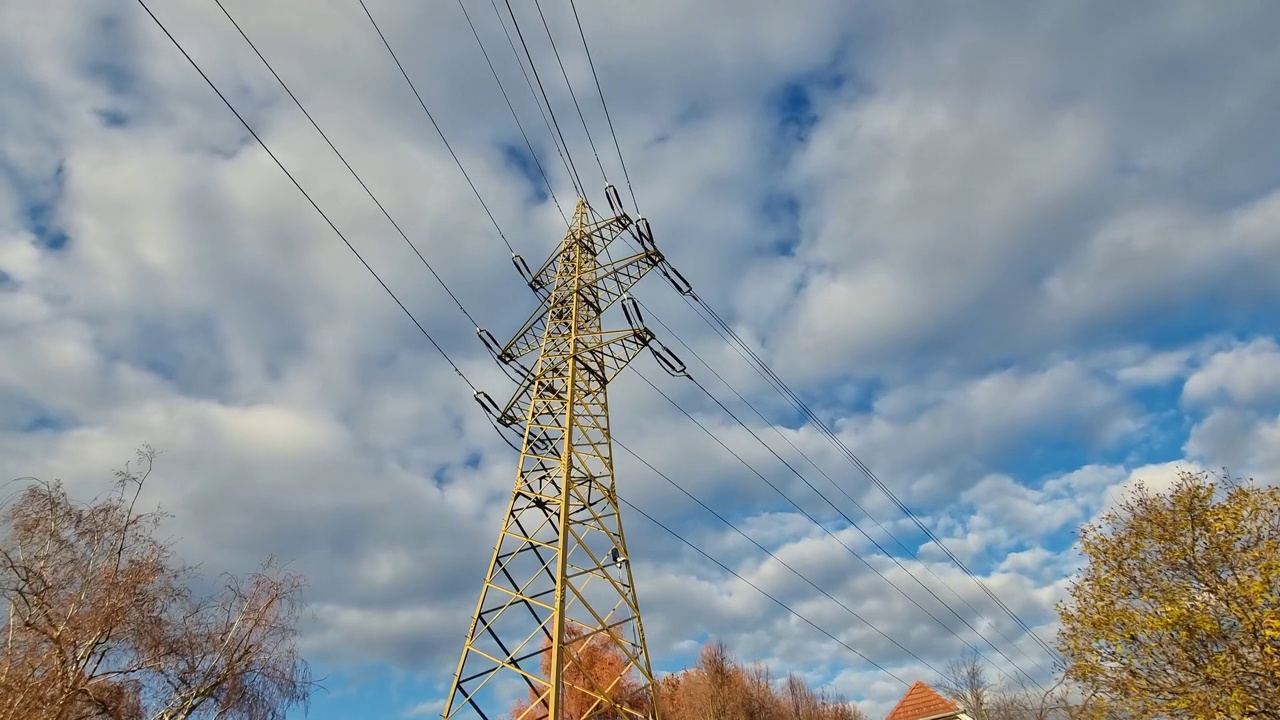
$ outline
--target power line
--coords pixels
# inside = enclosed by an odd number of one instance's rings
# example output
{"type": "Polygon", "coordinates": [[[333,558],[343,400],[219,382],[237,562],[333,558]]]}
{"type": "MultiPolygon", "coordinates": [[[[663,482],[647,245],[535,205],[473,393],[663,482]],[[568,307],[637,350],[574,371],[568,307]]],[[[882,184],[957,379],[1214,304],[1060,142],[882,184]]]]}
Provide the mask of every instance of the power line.
{"type": "MultiPolygon", "coordinates": [[[[737,334],[709,305],[696,294],[692,293],[693,301],[706,310],[733,340],[730,344],[739,346],[751,357],[747,362],[800,411],[809,423],[813,425],[858,469],[959,568],[1003,611],[1052,658],[1058,657],[1056,651],[1037,635],[1023,619],[989,589],[987,585],[934,533],[880,480],[862,460],[858,458],[808,406],[737,334]]],[[[713,324],[699,312],[699,317],[709,325],[713,324]]]]}
{"type": "Polygon", "coordinates": [[[493,10],[519,68],[542,119],[563,166],[576,193],[582,195],[585,191],[580,187],[572,167],[566,156],[568,149],[562,147],[553,128],[528,72],[525,68],[525,62],[517,49],[495,0],[490,0],[490,4],[493,10]]]}
{"type": "Polygon", "coordinates": [[[230,102],[222,92],[152,11],[144,0],[138,0],[140,5],[179,51],[247,130],[297,189],[393,300],[449,365],[458,377],[462,379],[472,391],[476,391],[475,387],[454,361],[382,279],[277,157],[252,126],[230,102]]]}
{"type": "Polygon", "coordinates": [[[574,105],[583,127],[594,157],[602,174],[605,184],[608,184],[608,179],[579,103],[577,99],[550,29],[540,4],[539,0],[533,0],[538,12],[552,49],[574,105]]]}
{"type": "MultiPolygon", "coordinates": [[[[715,402],[736,421],[746,429],[751,436],[782,462],[789,469],[829,505],[834,509],[856,530],[868,540],[897,566],[910,576],[912,580],[925,589],[927,593],[936,600],[953,615],[963,623],[968,629],[974,633],[1021,674],[1034,684],[1040,685],[1034,678],[1015,662],[970,622],[962,616],[949,604],[938,596],[936,592],[923,583],[911,570],[905,567],[900,560],[889,552],[877,541],[868,534],[841,510],[823,493],[815,487],[789,463],[780,456],[739,418],[722,403],[711,394],[705,387],[695,381],[701,391],[715,402]]],[[[690,349],[701,363],[705,366],[724,384],[761,418],[767,424],[774,428],[774,431],[784,438],[792,448],[796,450],[812,465],[838,490],[863,514],[874,523],[914,560],[920,563],[923,568],[932,576],[940,582],[967,607],[977,615],[979,620],[986,620],[979,611],[944,580],[937,575],[928,565],[920,561],[916,554],[912,552],[895,536],[883,527],[881,523],[870,515],[849,493],[842,488],[810,458],[786,438],[750,402],[726,380],[700,357],[682,338],[645,305],[641,303],[645,310],[654,316],[662,327],[686,348],[690,349]]],[[[1019,654],[1042,672],[1045,672],[1045,668],[1032,658],[1005,633],[1000,627],[992,622],[992,626],[1003,639],[1019,654]]],[[[726,343],[730,342],[719,329],[712,324],[712,328],[726,343]]],[[[965,642],[960,636],[939,621],[942,626],[958,638],[965,642]]],[[[990,662],[988,658],[972,645],[967,645],[972,649],[990,662]]],[[[981,582],[970,572],[968,576],[981,586],[981,582]]],[[[697,311],[686,296],[684,301],[697,311]]],[[[697,300],[697,294],[689,293],[697,300]]],[[[931,618],[938,619],[930,613],[931,618]]],[[[668,397],[668,401],[674,402],[668,397]]],[[[685,413],[691,419],[693,417],[685,413]]],[[[917,603],[918,607],[924,608],[917,603]]],[[[762,372],[757,368],[758,373],[762,372]]]]}
{"type": "Polygon", "coordinates": [[[360,4],[396,65],[450,154],[461,171],[505,245],[514,255],[515,252],[502,230],[451,146],[404,67],[363,0],[359,0],[360,4]]]}
{"type": "MultiPolygon", "coordinates": [[[[976,653],[991,662],[984,654],[885,575],[837,535],[823,524],[724,442],[719,437],[640,372],[636,369],[636,374],[652,389],[664,398],[679,412],[696,425],[734,458],[799,512],[839,544],[855,558],[892,587],[901,595],[932,619],[941,627],[976,653]]],[[[1010,664],[1017,667],[1010,659],[1010,664]]]]}
{"type": "MultiPolygon", "coordinates": [[[[310,113],[292,91],[226,8],[222,5],[221,0],[215,0],[221,10],[254,52],[332,150],[404,240],[411,248],[436,281],[453,301],[456,307],[478,331],[480,327],[478,322],[466,308],[457,296],[435,269],[424,257],[368,186],[349,163],[310,113]]],[[[503,434],[502,428],[492,422],[490,417],[491,424],[508,445],[519,451],[510,438],[503,434]]],[[[476,389],[467,378],[463,377],[474,393],[476,389]]],[[[455,365],[455,371],[460,373],[455,365]]]]}
{"type": "MultiPolygon", "coordinates": [[[[716,370],[688,343],[677,334],[646,304],[637,300],[647,317],[652,317],[667,334],[675,338],[694,358],[726,387],[764,423],[793,450],[802,457],[834,487],[848,499],[855,509],[869,520],[912,560],[916,562],[935,580],[944,586],[956,598],[975,614],[978,620],[989,622],[976,607],[956,591],[952,585],[938,575],[895,535],[873,516],[851,495],[843,488],[815,461],[780,430],[747,398],[716,370]]],[[[1043,667],[1010,638],[998,625],[991,623],[991,627],[1024,658],[1044,672],[1043,667]]],[[[970,624],[969,628],[995,649],[994,643],[970,624]]],[[[877,547],[887,556],[893,557],[877,543],[877,547]]],[[[721,338],[728,344],[728,339],[721,333],[721,338]]],[[[956,612],[943,602],[954,615],[956,612]]]]}
{"type": "Polygon", "coordinates": [[[816,624],[721,562],[623,497],[619,497],[620,501],[675,538],[761,594],[794,616],[820,632],[830,639],[887,675],[905,686],[909,685],[906,681],[816,624]]]}
{"type": "MultiPolygon", "coordinates": [[[[421,254],[400,227],[390,215],[385,208],[355,171],[330,140],[314,119],[294,94],[288,86],[262,54],[240,26],[221,3],[221,0],[215,0],[220,8],[232,23],[251,48],[272,74],[285,91],[309,120],[313,126],[343,163],[378,207],[393,225],[405,241],[414,251],[436,280],[449,295],[454,300],[455,304],[459,309],[475,327],[479,327],[479,323],[475,320],[458,299],[452,291],[426,259],[421,254]]],[[[872,542],[887,556],[891,557],[899,566],[901,568],[901,563],[897,563],[896,558],[892,558],[890,554],[873,539],[859,528],[857,526],[848,516],[841,513],[844,517],[854,528],[859,530],[866,538],[872,542]]],[[[699,384],[699,388],[710,397],[715,401],[715,399],[704,387],[699,384]]],[[[788,467],[791,468],[793,472],[796,472],[797,476],[803,480],[805,479],[788,464],[788,467]]],[[[968,625],[967,621],[966,621],[952,610],[953,614],[956,614],[956,617],[960,619],[968,625]]],[[[921,587],[923,587],[933,595],[932,591],[921,583],[921,587]]],[[[514,107],[512,109],[508,100],[508,105],[511,110],[514,117],[514,107]]],[[[460,7],[462,7],[465,16],[466,13],[465,8],[461,6],[461,0],[459,0],[460,7]]],[[[753,437],[760,441],[760,439],[752,433],[753,437]]],[[[772,452],[772,449],[766,445],[764,446],[772,452]]],[[[809,486],[817,492],[817,489],[811,485],[809,486]]],[[[970,629],[976,631],[971,625],[969,625],[970,629]]],[[[473,34],[475,34],[475,29],[472,25],[473,34]]],[[[734,419],[741,423],[735,415],[734,419]]],[[[492,64],[490,62],[490,69],[493,70],[492,64]]],[[[728,409],[721,405],[728,413],[728,409]]],[[[496,80],[497,78],[496,71],[494,74],[496,80]]],[[[565,76],[566,82],[568,81],[567,75],[565,76]]],[[[487,53],[485,53],[486,59],[488,59],[487,53]]],[[[710,508],[706,508],[710,511],[714,513],[710,508]]],[[[499,85],[501,89],[501,84],[499,80],[499,85]]],[[[935,599],[938,599],[936,595],[934,595],[935,599]]],[[[367,7],[365,12],[368,14],[367,7]]],[[[469,15],[468,17],[468,21],[470,24],[469,15]]],[[[479,40],[477,33],[476,39],[479,40]]],[[[742,427],[746,428],[745,423],[742,427]]],[[[749,432],[751,432],[749,428],[747,428],[749,432]]],[[[778,456],[775,452],[774,456],[778,456]]],[[[716,517],[720,517],[718,513],[716,517]]],[[[942,602],[940,598],[938,602],[942,602]]],[[[730,415],[733,416],[733,415],[730,411],[730,415]]],[[[828,504],[831,504],[828,499],[828,504]]],[[[835,507],[832,503],[832,507],[835,508],[835,507]]],[[[920,583],[917,578],[917,583],[920,583]]],[[[373,19],[370,15],[371,21],[373,19]]],[[[948,605],[949,611],[951,609],[948,605]]],[[[760,442],[764,445],[763,441],[760,442]]],[[[780,456],[777,457],[781,460],[780,456]]],[[[804,481],[808,484],[807,480],[804,481]]],[[[375,23],[375,29],[376,27],[376,21],[375,23]]],[[[503,93],[505,95],[505,89],[503,93]]],[[[824,495],[824,500],[826,499],[824,495]]]]}
{"type": "MultiPolygon", "coordinates": [[[[988,640],[966,619],[958,613],[948,604],[939,597],[937,595],[934,591],[925,585],[912,573],[904,567],[898,559],[888,552],[860,528],[845,514],[841,511],[820,491],[800,475],[794,468],[787,464],[788,468],[798,476],[825,501],[835,509],[856,529],[870,540],[888,557],[897,565],[901,568],[918,584],[923,588],[941,604],[971,630],[984,640],[986,640],[997,653],[1026,676],[1027,674],[1002,651],[988,640]]],[[[572,84],[569,79],[560,54],[558,50],[546,19],[539,2],[535,0],[535,6],[537,7],[542,23],[547,34],[548,39],[556,58],[563,77],[565,81],[571,97],[573,101],[579,117],[582,123],[589,142],[592,148],[593,153],[604,177],[607,183],[607,176],[601,163],[588,127],[581,109],[581,107],[572,88],[572,84]]],[[[513,24],[516,28],[517,33],[520,38],[534,75],[538,80],[538,86],[542,91],[544,100],[547,104],[548,109],[551,113],[551,118],[554,125],[555,123],[556,132],[560,137],[562,141],[564,140],[562,132],[560,134],[558,123],[555,119],[554,112],[550,106],[549,100],[542,85],[540,78],[534,65],[533,60],[518,25],[518,21],[515,16],[508,1],[506,4],[512,20],[513,24]]],[[[589,63],[591,64],[593,75],[597,84],[597,88],[600,93],[601,100],[607,116],[607,105],[605,105],[602,90],[599,83],[598,75],[595,73],[593,60],[590,59],[589,54],[589,48],[585,38],[585,34],[582,30],[580,20],[576,11],[576,7],[574,7],[575,20],[579,28],[580,34],[582,37],[584,48],[588,55],[589,63]]],[[[615,146],[619,154],[620,162],[623,166],[625,175],[625,161],[621,153],[620,148],[617,143],[616,134],[613,130],[611,118],[609,120],[610,127],[614,137],[615,142],[615,146]]],[[[630,184],[629,175],[627,178],[629,189],[633,198],[633,203],[638,206],[633,189],[630,184]]],[[[773,453],[772,449],[757,436],[753,433],[751,434],[763,445],[773,453]]],[[[732,416],[741,424],[741,420],[734,416],[733,413],[721,404],[721,407],[732,416]]],[[[706,388],[699,385],[700,389],[715,401],[715,398],[705,389],[706,388]]],[[[1000,630],[1002,636],[1012,644],[1012,641],[1000,630]]],[[[972,609],[977,612],[970,604],[961,597],[962,602],[964,602],[972,609]]],[[[828,479],[838,489],[842,489],[832,481],[828,475],[828,479]]],[[[749,428],[743,423],[743,427],[748,429],[749,432],[751,432],[749,428]]],[[[700,298],[695,295],[694,298],[701,302],[700,298]]],[[[929,570],[932,575],[932,571],[930,568],[929,570]]],[[[566,153],[567,151],[567,142],[566,144],[566,153]]],[[[514,113],[514,109],[512,109],[513,115],[514,113]]],[[[847,492],[845,495],[849,497],[847,492]]],[[[977,578],[973,578],[978,582],[977,578]]],[[[999,631],[999,627],[995,628],[999,631]]],[[[716,400],[717,404],[720,401],[716,400]]],[[[1033,664],[1036,664],[1033,659],[1033,664]]],[[[1028,679],[1031,679],[1028,674],[1028,679]]],[[[477,36],[477,40],[479,40],[478,35],[477,36]]],[[[854,501],[856,506],[858,504],[854,501]]],[[[576,169],[574,171],[576,175],[576,169]]]]}
{"type": "Polygon", "coordinates": [[[301,111],[339,159],[417,256],[422,263],[453,301],[458,308],[475,327],[479,325],[431,264],[426,259],[375,195],[325,133],[270,63],[263,55],[223,4],[221,0],[215,2],[242,37],[301,111]]]}
{"type": "Polygon", "coordinates": [[[527,134],[516,113],[513,105],[505,88],[469,14],[466,9],[463,0],[458,0],[458,4],[464,15],[475,39],[496,82],[515,122],[522,136],[538,170],[546,185],[550,196],[567,226],[570,222],[556,195],[549,179],[527,134]]]}
{"type": "MultiPolygon", "coordinates": [[[[860,534],[940,604],[980,638],[986,641],[1002,658],[1034,683],[1034,679],[1001,650],[987,639],[968,621],[905,567],[899,559],[893,555],[820,491],[791,464],[766,443],[742,420],[691,375],[687,377],[701,391],[745,430],[792,473],[821,498],[860,534]]],[[[1045,669],[1037,665],[1041,671],[1045,669]]]]}
{"type": "Polygon", "coordinates": [[[938,675],[942,674],[939,670],[881,630],[868,620],[816,584],[789,564],[711,507],[682,487],[672,479],[619,440],[614,438],[612,443],[622,449],[672,486],[784,567],[855,618],[868,626],[874,631],[931,671],[938,675]]]}
{"type": "Polygon", "coordinates": [[[521,45],[528,60],[530,69],[537,83],[538,88],[546,105],[552,123],[563,147],[572,174],[576,181],[579,192],[585,196],[585,188],[573,162],[569,147],[563,135],[533,59],[523,35],[509,0],[504,0],[521,45]]]}
{"type": "Polygon", "coordinates": [[[570,0],[570,4],[582,41],[584,49],[599,95],[601,102],[610,130],[629,192],[633,200],[633,205],[639,213],[638,202],[626,166],[618,140],[604,96],[598,75],[596,71],[574,0],[570,0]]]}
{"type": "MultiPolygon", "coordinates": [[[[1057,652],[1033,631],[1028,624],[991,591],[989,587],[924,524],[826,425],[808,406],[737,334],[692,288],[678,291],[685,303],[740,356],[796,409],[801,411],[807,422],[814,425],[858,469],[916,525],[932,541],[1002,610],[1053,659],[1057,660],[1057,652]],[[716,320],[714,324],[698,310],[699,305],[716,320]]],[[[995,629],[1024,656],[1031,659],[993,622],[995,629]]],[[[669,332],[686,347],[690,347],[676,333],[668,328],[669,332]]],[[[857,506],[856,500],[840,487],[835,486],[857,506]]],[[[962,602],[975,611],[972,605],[961,597],[962,602]]],[[[913,559],[919,559],[908,550],[913,559]]],[[[819,492],[824,500],[831,501],[819,492]]]]}
{"type": "MultiPolygon", "coordinates": [[[[849,523],[869,540],[897,565],[905,571],[916,583],[921,585],[932,596],[971,630],[975,633],[1003,658],[1027,678],[1038,685],[1035,680],[978,630],[974,626],[947,603],[939,598],[935,592],[923,584],[915,574],[906,569],[896,557],[889,553],[876,541],[868,535],[832,503],[830,499],[800,475],[790,464],[783,460],[789,469],[799,477],[825,501],[840,513],[849,523]]],[[[878,521],[871,517],[853,497],[836,483],[833,479],[818,467],[811,458],[801,452],[804,457],[838,490],[861,512],[874,522],[877,526],[896,542],[912,559],[920,563],[931,576],[938,580],[982,620],[986,619],[976,608],[958,593],[947,583],[943,580],[926,564],[920,561],[917,555],[908,549],[900,540],[881,525],[878,521]]],[[[1046,646],[1040,638],[1011,610],[997,597],[987,587],[984,583],[942,544],[941,540],[936,538],[928,529],[923,527],[917,517],[908,510],[905,511],[913,521],[925,531],[934,542],[944,549],[959,566],[963,572],[1003,609],[1015,619],[1025,631],[1049,653],[1050,657],[1055,657],[1054,651],[1046,646]]],[[[735,351],[747,361],[757,373],[763,377],[788,399],[793,405],[805,412],[807,420],[817,420],[817,425],[823,433],[843,447],[842,443],[816,417],[789,388],[785,386],[772,370],[764,366],[769,375],[755,366],[738,348],[734,347],[735,351]]],[[[696,306],[688,299],[691,297],[715,316],[722,326],[731,333],[736,342],[749,352],[760,364],[764,361],[758,357],[714,312],[699,296],[691,290],[680,293],[684,300],[695,312],[705,322],[728,344],[733,347],[733,343],[725,336],[723,332],[699,313],[696,306]]],[[[1017,652],[1044,673],[1045,668],[1032,658],[1005,633],[998,625],[991,623],[992,626],[1003,639],[1017,652]]],[[[728,387],[768,424],[772,427],[771,423],[733,387],[718,373],[712,368],[695,352],[695,357],[728,387]]],[[[654,314],[655,319],[678,341],[686,348],[693,349],[684,340],[654,314]]],[[[716,402],[738,422],[743,423],[731,411],[712,396],[701,384],[699,388],[716,402]]],[[[753,432],[743,424],[750,434],[768,450],[777,457],[777,454],[773,449],[753,432]]],[[[861,465],[861,461],[853,455],[853,459],[860,465],[855,465],[867,473],[871,472],[865,465],[861,465]]],[[[887,487],[881,483],[877,486],[884,492],[889,492],[887,487]]],[[[891,497],[899,506],[905,510],[905,506],[898,502],[895,495],[891,497]]],[[[845,452],[852,456],[851,451],[844,447],[845,452]]],[[[789,444],[795,449],[795,445],[788,440],[789,444]]],[[[631,242],[629,238],[624,237],[624,241],[631,242]]],[[[969,646],[977,652],[981,652],[969,646]]],[[[649,313],[648,307],[644,306],[649,313]]],[[[868,476],[874,478],[873,474],[868,476]]],[[[774,431],[778,432],[775,426],[774,431]]],[[[875,482],[879,482],[877,477],[875,482]]]]}
{"type": "MultiPolygon", "coordinates": [[[[783,393],[785,398],[789,396],[807,418],[812,422],[830,439],[836,443],[838,448],[852,461],[857,468],[863,471],[874,484],[894,502],[904,514],[916,524],[934,543],[938,545],[957,566],[967,575],[973,580],[975,584],[1019,625],[1021,629],[1029,635],[1052,657],[1056,654],[1038,635],[1037,636],[1027,623],[1023,620],[997,596],[991,591],[983,581],[979,578],[942,542],[940,538],[925,526],[915,514],[892,493],[887,486],[876,477],[865,464],[844,445],[825,425],[799,397],[787,387],[765,363],[749,348],[710,306],[705,303],[700,297],[695,294],[691,293],[694,300],[707,310],[716,320],[730,335],[740,345],[758,362],[759,362],[769,376],[776,380],[779,385],[779,390],[783,393]]],[[[573,99],[580,118],[583,122],[589,141],[591,141],[590,133],[586,126],[585,120],[582,115],[580,106],[577,101],[576,96],[573,92],[572,85],[569,81],[559,54],[544,15],[541,10],[540,4],[537,6],[549,39],[567,85],[569,86],[570,94],[573,99]]],[[[587,52],[589,60],[593,70],[593,76],[595,79],[599,90],[599,83],[598,74],[595,73],[593,60],[589,58],[589,49],[586,43],[585,34],[582,30],[580,20],[576,12],[576,6],[574,9],[575,16],[584,44],[584,50],[587,52]]],[[[516,26],[517,32],[521,36],[522,44],[524,44],[523,37],[519,30],[518,23],[511,9],[509,0],[505,0],[513,22],[516,26]]],[[[529,53],[527,45],[524,45],[526,54],[532,67],[532,58],[529,53]]],[[[623,162],[625,168],[625,161],[622,157],[619,146],[615,145],[619,152],[620,161],[623,162]]],[[[638,203],[635,198],[633,188],[632,191],[633,201],[638,207],[638,203]]],[[[954,615],[955,611],[951,607],[943,603],[954,615]]],[[[1000,654],[1008,659],[1001,651],[993,646],[1000,654]]],[[[544,101],[546,98],[545,89],[543,89],[543,93],[544,101]]],[[[896,562],[898,561],[892,555],[888,555],[896,562]]],[[[912,575],[916,582],[920,582],[919,579],[912,575]]],[[[962,622],[963,621],[968,625],[970,624],[961,617],[962,622]]],[[[542,88],[541,81],[539,77],[539,87],[542,88]]],[[[537,77],[536,67],[534,68],[535,77],[537,77]]],[[[593,153],[595,149],[593,141],[592,145],[593,153]]],[[[601,93],[602,105],[603,103],[603,94],[601,93]]],[[[549,100],[547,100],[548,107],[550,110],[549,100]]],[[[609,120],[612,131],[611,117],[609,120]]],[[[597,162],[599,163],[598,153],[597,155],[597,162]]],[[[602,175],[603,173],[603,167],[601,166],[602,175]]],[[[562,133],[560,138],[564,139],[562,133]]],[[[557,122],[557,132],[559,130],[557,122]]],[[[616,141],[616,131],[614,134],[616,141]]],[[[968,605],[971,609],[973,605],[968,605]]],[[[1004,631],[1000,631],[1003,636],[1004,631]]],[[[554,122],[554,113],[552,116],[554,122]]],[[[823,495],[824,500],[827,498],[823,495]]],[[[1004,637],[1008,640],[1008,636],[1004,637]]]]}

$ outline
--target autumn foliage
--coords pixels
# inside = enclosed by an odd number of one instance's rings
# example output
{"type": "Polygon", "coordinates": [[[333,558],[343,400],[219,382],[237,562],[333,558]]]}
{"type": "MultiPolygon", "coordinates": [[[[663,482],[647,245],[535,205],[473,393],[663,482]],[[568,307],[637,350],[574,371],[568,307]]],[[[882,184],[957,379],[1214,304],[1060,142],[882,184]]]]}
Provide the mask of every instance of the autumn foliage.
{"type": "Polygon", "coordinates": [[[248,578],[225,576],[218,593],[202,598],[191,592],[194,569],[176,564],[170,547],[154,535],[164,516],[158,512],[138,513],[134,507],[156,453],[144,450],[140,472],[119,471],[114,492],[85,506],[72,501],[58,483],[33,483],[14,496],[0,515],[0,601],[4,602],[3,646],[0,650],[0,720],[177,720],[215,717],[227,720],[270,720],[283,717],[288,708],[305,702],[313,686],[306,665],[297,656],[295,645],[301,578],[268,564],[248,578]]]}
{"type": "Polygon", "coordinates": [[[1202,474],[1183,473],[1168,493],[1153,494],[1140,487],[1126,496],[1115,509],[1081,531],[1081,542],[1088,564],[1071,591],[1070,601],[1059,608],[1063,624],[1058,645],[1067,662],[1067,677],[1105,697],[1114,706],[1136,717],[1280,719],[1280,488],[1261,488],[1228,482],[1223,489],[1202,474]]]}
{"type": "Polygon", "coordinates": [[[765,666],[740,664],[731,657],[723,644],[712,643],[704,647],[696,667],[664,678],[659,683],[659,703],[662,720],[863,720],[865,716],[855,706],[824,692],[815,692],[797,675],[789,675],[780,683],[776,684],[765,666]]]}
{"type": "MultiPolygon", "coordinates": [[[[589,717],[601,720],[614,720],[623,716],[602,706],[594,695],[577,688],[590,688],[609,699],[616,705],[647,714],[652,702],[647,693],[641,693],[644,684],[627,672],[631,666],[607,635],[598,634],[587,637],[583,627],[570,622],[565,629],[569,659],[564,666],[563,681],[566,688],[562,702],[564,720],[576,720],[589,717]]],[[[518,702],[511,712],[511,718],[546,718],[549,710],[541,697],[531,689],[528,700],[518,702]]],[[[544,642],[541,664],[542,677],[551,677],[552,661],[549,642],[544,642]]]]}
{"type": "MultiPolygon", "coordinates": [[[[799,677],[793,675],[776,684],[764,666],[745,666],[732,659],[723,644],[713,643],[704,647],[696,667],[659,679],[656,690],[657,716],[663,720],[864,720],[864,716],[856,707],[828,694],[815,692],[799,677]]],[[[567,647],[574,660],[565,664],[566,686],[613,688],[606,693],[616,704],[651,717],[653,701],[637,678],[619,676],[629,667],[613,643],[598,635],[584,641],[582,629],[571,625],[567,632],[571,640],[567,647]]],[[[588,693],[566,689],[565,710],[559,720],[619,720],[622,716],[608,708],[599,707],[588,693]]],[[[546,718],[547,710],[532,692],[530,698],[516,703],[509,718],[546,718]]],[[[550,651],[544,648],[542,666],[544,677],[550,675],[550,651]]]]}

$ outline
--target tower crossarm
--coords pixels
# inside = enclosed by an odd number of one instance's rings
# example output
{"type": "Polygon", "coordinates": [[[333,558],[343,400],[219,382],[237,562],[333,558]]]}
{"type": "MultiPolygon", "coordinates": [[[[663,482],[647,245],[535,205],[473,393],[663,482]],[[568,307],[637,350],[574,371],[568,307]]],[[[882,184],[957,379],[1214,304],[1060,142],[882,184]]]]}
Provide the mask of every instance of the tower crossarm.
{"type": "MultiPolygon", "coordinates": [[[[573,356],[590,356],[592,361],[581,365],[584,372],[598,372],[597,368],[603,369],[603,377],[596,378],[603,384],[611,382],[654,338],[653,333],[645,328],[601,332],[599,341],[586,341],[574,352],[573,356]]],[[[539,383],[555,382],[557,378],[552,373],[544,372],[530,372],[522,381],[502,411],[498,419],[505,426],[517,426],[528,418],[528,412],[539,383]]]]}
{"type": "MultiPolygon", "coordinates": [[[[646,250],[610,263],[601,264],[594,271],[583,274],[583,286],[592,288],[592,293],[582,293],[581,300],[593,306],[592,310],[597,314],[602,313],[613,305],[646,274],[663,261],[663,255],[658,250],[646,250]]],[[[503,347],[498,356],[501,361],[508,363],[541,349],[548,320],[551,315],[551,297],[547,296],[516,333],[512,340],[503,347]]]]}
{"type": "MultiPolygon", "coordinates": [[[[583,223],[582,228],[583,239],[589,244],[590,252],[596,256],[603,255],[606,249],[625,231],[633,225],[632,219],[626,213],[592,223],[583,223]]],[[[544,296],[554,283],[557,271],[558,252],[553,252],[528,282],[530,288],[544,296]]]]}
{"type": "Polygon", "coordinates": [[[628,290],[653,268],[659,266],[665,258],[659,250],[644,250],[634,255],[601,265],[591,280],[594,284],[601,305],[600,310],[602,312],[610,307],[627,294],[628,290]]]}

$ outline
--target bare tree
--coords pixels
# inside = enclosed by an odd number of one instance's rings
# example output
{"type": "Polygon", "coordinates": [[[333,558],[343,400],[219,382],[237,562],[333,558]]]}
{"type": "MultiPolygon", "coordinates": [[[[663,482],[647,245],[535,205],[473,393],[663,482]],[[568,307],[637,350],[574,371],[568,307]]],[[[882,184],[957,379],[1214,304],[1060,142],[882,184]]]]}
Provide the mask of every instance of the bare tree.
{"type": "Polygon", "coordinates": [[[1129,716],[1118,712],[1099,698],[1096,692],[1081,692],[1080,688],[1059,677],[1045,686],[1023,677],[1004,683],[989,680],[987,663],[975,652],[971,652],[949,663],[935,685],[942,693],[962,706],[968,714],[976,720],[1126,720],[1129,716]]]}
{"type": "Polygon", "coordinates": [[[0,512],[0,596],[5,600],[4,644],[0,659],[0,720],[182,720],[214,717],[227,720],[276,720],[292,706],[305,706],[316,683],[295,649],[303,579],[269,559],[258,571],[244,578],[224,575],[220,590],[207,597],[195,597],[189,586],[197,577],[194,567],[177,564],[171,547],[154,536],[166,513],[135,511],[141,489],[151,473],[157,453],[146,446],[138,452],[138,468],[117,471],[113,492],[86,505],[72,501],[59,483],[33,482],[0,512]]]}
{"type": "Polygon", "coordinates": [[[961,705],[964,710],[976,720],[993,720],[988,713],[989,705],[999,691],[988,677],[985,664],[979,655],[972,650],[961,657],[949,662],[937,683],[937,688],[947,697],[961,705]]]}

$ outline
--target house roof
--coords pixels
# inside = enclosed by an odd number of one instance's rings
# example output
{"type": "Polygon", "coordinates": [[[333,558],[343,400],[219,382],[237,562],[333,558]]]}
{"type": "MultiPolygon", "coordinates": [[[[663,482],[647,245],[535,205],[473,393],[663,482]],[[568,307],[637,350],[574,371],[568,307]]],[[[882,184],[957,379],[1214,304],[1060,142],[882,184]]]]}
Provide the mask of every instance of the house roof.
{"type": "Polygon", "coordinates": [[[950,713],[960,713],[960,708],[954,703],[944,698],[922,681],[916,681],[890,713],[885,720],[922,720],[943,717],[950,713]]]}

